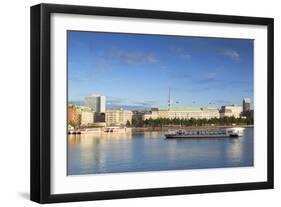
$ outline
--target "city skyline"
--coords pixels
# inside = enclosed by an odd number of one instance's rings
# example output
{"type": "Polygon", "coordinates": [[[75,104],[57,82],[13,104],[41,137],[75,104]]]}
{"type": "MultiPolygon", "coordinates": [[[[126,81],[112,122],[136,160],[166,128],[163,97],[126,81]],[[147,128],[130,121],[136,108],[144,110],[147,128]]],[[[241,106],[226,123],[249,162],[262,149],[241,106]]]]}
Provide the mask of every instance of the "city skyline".
{"type": "Polygon", "coordinates": [[[86,97],[94,93],[105,95],[107,99],[107,105],[121,105],[145,107],[167,107],[168,90],[171,89],[171,98],[174,102],[175,107],[188,106],[214,107],[218,108],[223,105],[234,104],[241,105],[243,97],[249,97],[253,103],[253,40],[208,38],[149,35],[120,34],[89,32],[78,32],[70,31],[68,35],[68,85],[69,101],[80,102],[86,97]]]}
{"type": "MultiPolygon", "coordinates": [[[[106,96],[105,96],[98,94],[92,94],[92,95],[84,97],[84,100],[78,101],[69,101],[68,104],[81,107],[91,108],[93,111],[98,112],[104,112],[108,110],[122,109],[129,110],[144,110],[144,111],[148,110],[152,110],[153,108],[162,109],[168,110],[169,108],[174,109],[189,108],[185,106],[181,107],[180,107],[174,104],[172,99],[168,99],[167,101],[167,105],[164,107],[159,107],[157,106],[153,107],[149,107],[134,105],[114,105],[107,104],[105,100],[104,103],[104,108],[102,111],[98,110],[96,110],[88,105],[86,99],[87,98],[91,97],[96,98],[103,97],[106,101],[106,96]],[[171,103],[170,105],[168,104],[171,103]]],[[[189,107],[192,108],[208,108],[213,109],[215,108],[219,110],[226,106],[239,106],[243,107],[243,111],[249,110],[253,110],[252,104],[250,99],[248,97],[244,97],[241,101],[241,103],[232,103],[221,105],[217,107],[207,106],[199,106],[201,105],[193,106],[189,107]],[[245,99],[248,100],[249,109],[245,109],[244,103],[245,99]]]]}

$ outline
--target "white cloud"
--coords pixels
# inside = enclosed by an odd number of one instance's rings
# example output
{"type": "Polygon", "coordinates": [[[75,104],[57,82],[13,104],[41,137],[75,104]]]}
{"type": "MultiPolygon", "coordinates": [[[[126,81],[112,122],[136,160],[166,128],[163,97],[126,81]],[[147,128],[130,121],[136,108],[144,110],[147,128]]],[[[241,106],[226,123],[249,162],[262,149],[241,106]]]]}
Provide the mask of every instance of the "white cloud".
{"type": "Polygon", "coordinates": [[[240,60],[240,54],[236,51],[232,49],[223,49],[222,52],[222,54],[228,57],[229,57],[234,60],[240,60]]]}
{"type": "Polygon", "coordinates": [[[191,57],[191,56],[190,52],[186,49],[182,47],[178,47],[176,48],[172,48],[172,52],[173,50],[177,55],[179,58],[186,59],[190,59],[191,57]]]}
{"type": "Polygon", "coordinates": [[[150,64],[157,63],[158,61],[155,56],[151,53],[138,52],[134,51],[127,51],[123,49],[116,48],[112,48],[107,55],[107,57],[113,59],[118,60],[122,62],[124,62],[128,64],[150,64]]]}

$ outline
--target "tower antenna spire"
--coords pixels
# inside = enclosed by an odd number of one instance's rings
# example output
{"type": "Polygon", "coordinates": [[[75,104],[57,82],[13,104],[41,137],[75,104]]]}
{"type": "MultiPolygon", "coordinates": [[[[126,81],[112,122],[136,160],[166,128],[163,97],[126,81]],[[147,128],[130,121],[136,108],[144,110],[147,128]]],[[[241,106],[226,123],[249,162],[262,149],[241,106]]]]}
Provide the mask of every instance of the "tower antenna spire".
{"type": "Polygon", "coordinates": [[[169,111],[171,107],[171,103],[170,90],[170,86],[169,88],[168,101],[168,109],[169,111]]]}

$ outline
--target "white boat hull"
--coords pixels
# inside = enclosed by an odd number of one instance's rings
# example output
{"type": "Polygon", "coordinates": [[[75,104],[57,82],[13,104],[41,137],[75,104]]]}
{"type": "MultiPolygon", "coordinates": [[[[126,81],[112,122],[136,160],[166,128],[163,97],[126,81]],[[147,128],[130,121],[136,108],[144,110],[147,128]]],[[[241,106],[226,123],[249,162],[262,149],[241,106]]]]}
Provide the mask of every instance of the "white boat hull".
{"type": "Polygon", "coordinates": [[[239,137],[243,136],[244,132],[244,129],[242,128],[229,128],[227,129],[213,129],[201,130],[203,129],[197,130],[192,130],[186,131],[180,130],[176,132],[172,133],[169,133],[165,134],[165,137],[168,138],[214,138],[233,137],[239,137]]]}
{"type": "Polygon", "coordinates": [[[171,134],[173,135],[166,134],[165,137],[168,138],[220,138],[227,137],[231,137],[235,138],[236,137],[240,137],[237,135],[177,135],[171,134]]]}

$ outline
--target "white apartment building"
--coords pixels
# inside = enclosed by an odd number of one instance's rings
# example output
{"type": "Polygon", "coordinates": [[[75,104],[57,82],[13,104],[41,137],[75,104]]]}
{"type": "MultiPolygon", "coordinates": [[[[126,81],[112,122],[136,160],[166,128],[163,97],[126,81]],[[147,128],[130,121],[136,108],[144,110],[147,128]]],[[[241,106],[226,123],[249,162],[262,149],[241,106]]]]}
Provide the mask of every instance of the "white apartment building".
{"type": "Polygon", "coordinates": [[[82,111],[81,114],[81,125],[86,125],[94,123],[94,113],[91,111],[82,111]]]}
{"type": "Polygon", "coordinates": [[[112,110],[106,111],[105,117],[106,121],[106,125],[109,126],[125,126],[127,123],[128,120],[131,124],[133,114],[132,111],[120,109],[116,109],[118,110],[112,110]]]}

